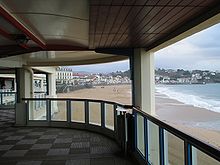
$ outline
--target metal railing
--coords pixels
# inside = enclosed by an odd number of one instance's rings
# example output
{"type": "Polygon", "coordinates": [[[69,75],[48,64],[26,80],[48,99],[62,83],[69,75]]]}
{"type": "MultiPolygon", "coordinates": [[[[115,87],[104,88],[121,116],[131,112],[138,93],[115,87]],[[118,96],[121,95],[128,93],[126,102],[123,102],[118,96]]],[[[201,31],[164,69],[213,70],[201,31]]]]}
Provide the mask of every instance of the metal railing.
{"type": "Polygon", "coordinates": [[[32,126],[44,126],[67,127],[83,129],[97,132],[108,136],[115,139],[122,147],[129,150],[130,152],[140,164],[165,165],[173,164],[198,165],[208,164],[219,165],[220,163],[220,150],[193,137],[184,133],[177,129],[146,113],[135,107],[109,101],[86,99],[52,98],[29,98],[25,100],[27,107],[27,125],[32,126]],[[128,114],[126,119],[124,115],[127,113],[119,112],[117,107],[121,107],[125,109],[131,109],[134,111],[130,114],[128,114]],[[44,106],[39,109],[34,106],[34,102],[44,101],[44,106]]]}
{"type": "Polygon", "coordinates": [[[45,126],[66,127],[77,128],[81,129],[85,129],[101,133],[106,135],[117,140],[119,139],[115,137],[120,136],[119,128],[117,122],[117,115],[121,115],[122,113],[116,111],[117,107],[128,107],[128,106],[113,102],[100,100],[84,99],[60,98],[25,98],[26,105],[27,109],[27,125],[32,126],[45,126]],[[41,106],[36,106],[36,104],[39,105],[39,101],[41,106]]]}
{"type": "Polygon", "coordinates": [[[191,136],[186,134],[175,128],[150,115],[146,113],[135,107],[133,107],[133,111],[135,119],[135,155],[138,160],[142,163],[155,164],[166,165],[170,164],[201,165],[220,165],[220,152],[219,148],[216,148],[191,136]]]}

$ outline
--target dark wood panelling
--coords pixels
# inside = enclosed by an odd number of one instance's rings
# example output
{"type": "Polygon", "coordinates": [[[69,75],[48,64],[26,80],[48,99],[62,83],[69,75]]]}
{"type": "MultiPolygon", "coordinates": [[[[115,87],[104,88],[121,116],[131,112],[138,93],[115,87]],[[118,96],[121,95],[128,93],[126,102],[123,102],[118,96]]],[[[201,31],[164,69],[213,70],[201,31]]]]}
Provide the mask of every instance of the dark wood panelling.
{"type": "Polygon", "coordinates": [[[220,7],[220,1],[216,0],[112,0],[114,1],[108,0],[105,2],[101,1],[91,0],[90,15],[90,27],[89,31],[91,39],[90,38],[89,44],[90,48],[96,49],[97,48],[107,48],[116,47],[120,48],[131,47],[150,47],[160,40],[165,38],[171,34],[177,31],[181,31],[181,27],[187,27],[189,23],[206,13],[214,8],[219,5],[220,7]]]}

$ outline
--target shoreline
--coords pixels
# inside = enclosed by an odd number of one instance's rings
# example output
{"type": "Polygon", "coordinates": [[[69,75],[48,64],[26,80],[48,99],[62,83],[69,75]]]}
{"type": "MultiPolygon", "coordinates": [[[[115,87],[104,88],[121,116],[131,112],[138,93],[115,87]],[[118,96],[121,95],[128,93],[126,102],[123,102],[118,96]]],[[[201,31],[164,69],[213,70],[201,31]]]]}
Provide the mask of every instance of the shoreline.
{"type": "Polygon", "coordinates": [[[168,119],[171,121],[177,122],[181,122],[183,123],[192,121],[193,122],[207,122],[211,120],[212,121],[219,121],[220,117],[220,113],[209,110],[204,108],[196,107],[195,106],[186,104],[174,99],[168,97],[167,95],[159,93],[155,93],[156,111],[157,116],[160,116],[162,120],[163,119],[168,119]],[[175,119],[174,117],[175,114],[175,119]],[[207,117],[208,115],[208,119],[207,117]]]}

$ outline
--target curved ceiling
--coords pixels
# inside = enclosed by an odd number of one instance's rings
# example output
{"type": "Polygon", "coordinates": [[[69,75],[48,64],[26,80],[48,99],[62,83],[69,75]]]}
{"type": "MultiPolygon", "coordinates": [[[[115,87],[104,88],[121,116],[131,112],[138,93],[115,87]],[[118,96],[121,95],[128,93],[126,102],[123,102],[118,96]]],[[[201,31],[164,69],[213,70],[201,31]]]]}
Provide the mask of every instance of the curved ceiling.
{"type": "Polygon", "coordinates": [[[97,50],[105,52],[105,49],[127,49],[140,47],[148,49],[151,49],[167,41],[192,28],[215,15],[220,13],[220,0],[0,0],[0,57],[4,57],[21,54],[39,51],[92,51],[97,50]]]}
{"type": "Polygon", "coordinates": [[[22,55],[23,60],[27,63],[24,65],[33,66],[53,66],[72,65],[81,65],[99,63],[111,62],[115,61],[124,60],[128,58],[129,57],[123,56],[119,56],[107,54],[99,53],[97,53],[93,51],[49,51],[45,52],[38,52],[26,54],[22,55]]]}

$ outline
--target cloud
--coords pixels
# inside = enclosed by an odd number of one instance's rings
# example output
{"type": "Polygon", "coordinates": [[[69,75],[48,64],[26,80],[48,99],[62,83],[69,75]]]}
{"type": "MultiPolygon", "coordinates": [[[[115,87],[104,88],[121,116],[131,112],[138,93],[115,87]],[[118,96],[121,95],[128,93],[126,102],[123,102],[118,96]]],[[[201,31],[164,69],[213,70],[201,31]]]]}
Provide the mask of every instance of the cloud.
{"type": "Polygon", "coordinates": [[[220,28],[220,24],[217,24],[217,25],[195,34],[187,38],[167,47],[155,53],[155,63],[156,67],[165,68],[171,68],[175,69],[179,68],[188,69],[201,69],[216,70],[220,70],[220,32],[219,34],[220,28]]]}
{"type": "Polygon", "coordinates": [[[122,61],[115,62],[100,64],[85,65],[77,66],[72,66],[70,67],[74,70],[72,71],[83,71],[101,73],[106,73],[118,71],[125,71],[129,69],[129,62],[128,60],[124,60],[122,61]]]}

